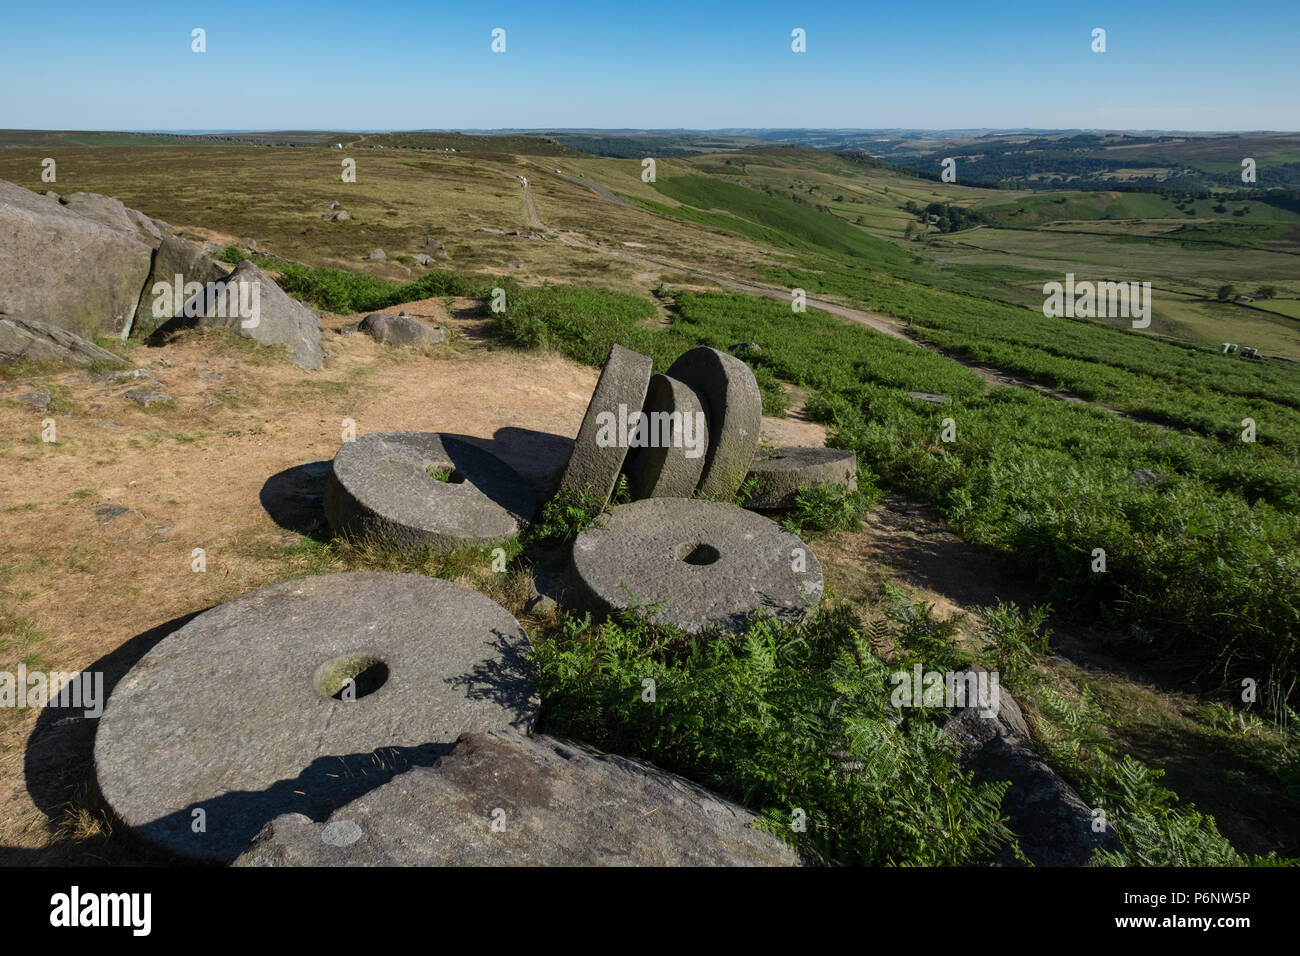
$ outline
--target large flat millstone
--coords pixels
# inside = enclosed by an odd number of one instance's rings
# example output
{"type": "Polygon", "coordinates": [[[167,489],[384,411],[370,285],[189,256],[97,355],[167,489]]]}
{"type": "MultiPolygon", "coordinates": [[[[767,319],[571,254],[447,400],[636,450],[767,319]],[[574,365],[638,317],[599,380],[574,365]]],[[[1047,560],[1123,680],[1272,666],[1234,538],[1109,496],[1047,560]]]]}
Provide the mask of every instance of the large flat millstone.
{"type": "Polygon", "coordinates": [[[610,499],[629,448],[623,439],[627,436],[627,416],[641,411],[651,376],[653,363],[650,358],[615,344],[606,359],[575,441],[572,452],[559,484],[558,494],[585,493],[599,499],[602,505],[610,499]]]}
{"type": "Polygon", "coordinates": [[[643,407],[649,444],[631,450],[623,466],[632,500],[655,497],[690,497],[698,485],[706,458],[709,438],[708,421],[702,398],[689,385],[664,375],[654,375],[651,379],[643,407]]]}
{"type": "Polygon", "coordinates": [[[820,447],[783,447],[768,451],[760,449],[754,456],[747,479],[755,480],[754,489],[745,503],[746,507],[767,510],[791,509],[796,503],[797,492],[800,487],[818,488],[837,484],[851,491],[856,489],[856,454],[852,451],[820,447]]]}
{"type": "Polygon", "coordinates": [[[538,708],[527,636],[509,612],[464,586],[419,575],[359,572],[304,578],[250,593],[203,613],[148,652],[114,689],[97,729],[94,753],[100,791],[118,817],[146,840],[187,858],[231,862],[267,822],[284,813],[301,813],[318,820],[412,766],[430,766],[462,733],[531,728],[538,708]]]}
{"type": "Polygon", "coordinates": [[[535,497],[523,479],[499,458],[465,441],[436,433],[402,431],[363,435],[339,448],[324,490],[323,505],[330,524],[339,535],[356,539],[367,539],[402,550],[431,549],[441,551],[498,544],[511,538],[534,517],[535,497]]]}
{"type": "Polygon", "coordinates": [[[236,862],[238,866],[715,866],[798,865],[798,856],[775,836],[757,828],[755,814],[687,780],[641,761],[614,755],[565,739],[496,732],[464,735],[436,767],[414,769],[336,811],[326,823],[286,814],[272,822],[236,862]]]}
{"type": "Polygon", "coordinates": [[[823,587],[822,570],[816,557],[802,540],[759,514],[727,504],[696,499],[656,498],[619,505],[574,540],[569,581],[576,603],[601,612],[633,608],[645,619],[695,634],[713,627],[740,630],[753,612],[760,611],[786,621],[801,621],[819,604],[823,587]]]}
{"type": "Polygon", "coordinates": [[[742,484],[758,445],[762,414],[762,399],[755,377],[746,363],[735,357],[711,348],[701,347],[686,352],[669,367],[666,374],[687,384],[703,397],[708,415],[710,439],[698,491],[714,498],[731,499],[742,484]]]}

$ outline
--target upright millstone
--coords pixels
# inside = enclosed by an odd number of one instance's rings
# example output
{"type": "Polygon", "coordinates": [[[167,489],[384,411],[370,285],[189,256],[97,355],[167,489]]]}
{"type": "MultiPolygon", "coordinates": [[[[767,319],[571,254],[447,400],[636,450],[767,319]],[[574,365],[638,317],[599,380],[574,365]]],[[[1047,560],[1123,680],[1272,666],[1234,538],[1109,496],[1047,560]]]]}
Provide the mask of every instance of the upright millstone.
{"type": "Polygon", "coordinates": [[[325,514],[337,534],[355,539],[369,540],[403,551],[427,549],[448,551],[461,547],[483,547],[508,541],[532,519],[537,504],[531,490],[516,471],[489,452],[461,440],[436,433],[390,432],[367,434],[344,444],[336,454],[323,496],[325,514]]]}
{"type": "Polygon", "coordinates": [[[213,862],[233,861],[266,823],[285,813],[301,813],[316,821],[409,768],[434,764],[462,733],[512,729],[527,734],[539,707],[528,637],[508,611],[469,588],[425,575],[358,572],[302,578],[247,594],[203,613],[150,649],[114,688],[97,730],[93,757],[100,790],[114,813],[143,839],[187,858],[213,862]]]}
{"type": "Polygon", "coordinates": [[[758,444],[762,415],[762,398],[753,373],[742,360],[712,348],[702,347],[685,352],[667,371],[667,375],[683,382],[703,397],[708,417],[710,439],[698,491],[713,498],[728,499],[735,495],[747,473],[758,444]]]}
{"type": "Polygon", "coordinates": [[[664,375],[655,375],[651,378],[643,408],[650,444],[630,450],[624,465],[629,494],[633,500],[657,497],[690,497],[698,485],[703,469],[709,441],[707,418],[702,399],[689,385],[664,375]]]}
{"type": "Polygon", "coordinates": [[[628,610],[649,621],[696,634],[713,628],[740,631],[756,611],[789,622],[800,622],[818,606],[824,589],[820,562],[803,541],[763,515],[727,504],[697,499],[653,498],[614,507],[602,520],[576,536],[570,561],[569,593],[577,606],[597,612],[628,610]]]}
{"type": "Polygon", "coordinates": [[[747,508],[762,510],[776,510],[792,508],[796,503],[798,488],[817,488],[836,485],[851,491],[856,490],[856,454],[852,451],[820,447],[784,447],[769,451],[759,450],[754,457],[747,480],[754,479],[754,488],[744,503],[747,508]]]}
{"type": "Polygon", "coordinates": [[[585,493],[598,499],[602,506],[607,503],[614,489],[628,451],[625,439],[628,432],[627,417],[642,411],[654,363],[650,358],[615,344],[607,357],[575,441],[571,456],[559,482],[558,495],[585,493]]]}

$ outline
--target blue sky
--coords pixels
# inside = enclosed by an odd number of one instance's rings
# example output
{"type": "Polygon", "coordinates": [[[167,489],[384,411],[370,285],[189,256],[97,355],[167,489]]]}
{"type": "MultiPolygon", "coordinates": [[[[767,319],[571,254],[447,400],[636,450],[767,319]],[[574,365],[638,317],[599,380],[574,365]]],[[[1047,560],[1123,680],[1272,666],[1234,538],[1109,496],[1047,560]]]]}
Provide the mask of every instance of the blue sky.
{"type": "Polygon", "coordinates": [[[408,2],[110,3],[68,0],[55,4],[8,2],[0,24],[0,127],[82,129],[376,129],[554,127],[642,128],[803,127],[1231,129],[1300,130],[1300,2],[1248,2],[969,2],[739,3],[616,0],[585,4],[551,1],[520,4],[408,2]],[[195,26],[207,30],[207,53],[192,53],[190,37],[195,26]],[[807,53],[793,54],[790,34],[796,26],[807,32],[807,53]],[[1107,53],[1090,51],[1092,28],[1107,30],[1107,53]],[[506,53],[491,53],[491,30],[506,29],[506,53]]]}

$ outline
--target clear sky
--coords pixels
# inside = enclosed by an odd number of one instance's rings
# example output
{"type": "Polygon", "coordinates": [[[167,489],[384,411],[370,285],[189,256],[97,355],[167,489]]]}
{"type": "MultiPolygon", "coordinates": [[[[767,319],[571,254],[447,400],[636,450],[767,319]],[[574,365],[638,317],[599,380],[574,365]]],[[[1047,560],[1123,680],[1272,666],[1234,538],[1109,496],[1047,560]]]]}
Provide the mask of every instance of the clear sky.
{"type": "Polygon", "coordinates": [[[980,0],[860,0],[850,3],[619,0],[582,4],[551,0],[528,3],[320,2],[130,3],[7,0],[0,22],[0,128],[102,129],[377,129],[543,127],[650,128],[799,127],[1234,129],[1300,130],[1300,0],[1003,3],[980,0]],[[207,52],[191,53],[191,30],[206,29],[207,52]],[[807,53],[791,52],[791,30],[806,30],[807,53]],[[491,52],[491,30],[506,30],[506,52],[491,52]],[[1107,52],[1093,54],[1091,33],[1105,28],[1107,52]]]}

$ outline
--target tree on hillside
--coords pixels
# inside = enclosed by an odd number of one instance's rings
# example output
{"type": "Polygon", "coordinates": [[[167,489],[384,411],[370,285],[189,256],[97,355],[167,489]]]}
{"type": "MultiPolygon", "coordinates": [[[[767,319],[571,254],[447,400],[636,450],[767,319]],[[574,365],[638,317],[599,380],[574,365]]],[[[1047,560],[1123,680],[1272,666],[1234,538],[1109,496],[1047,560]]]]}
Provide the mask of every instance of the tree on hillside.
{"type": "Polygon", "coordinates": [[[917,231],[917,223],[908,221],[904,234],[904,239],[908,241],[912,241],[915,239],[917,231]]]}
{"type": "Polygon", "coordinates": [[[1272,299],[1277,295],[1277,291],[1275,287],[1271,286],[1261,286],[1253,292],[1254,297],[1261,299],[1272,299]]]}
{"type": "Polygon", "coordinates": [[[1226,301],[1231,299],[1236,296],[1237,292],[1236,287],[1230,284],[1225,284],[1217,289],[1217,298],[1221,301],[1226,301]]]}

